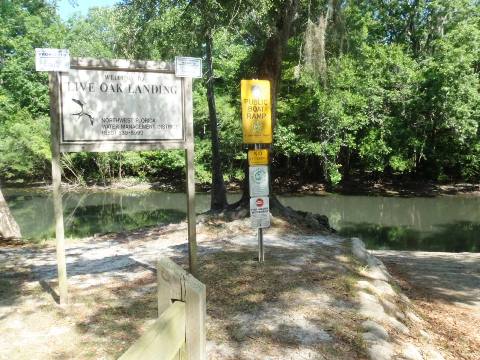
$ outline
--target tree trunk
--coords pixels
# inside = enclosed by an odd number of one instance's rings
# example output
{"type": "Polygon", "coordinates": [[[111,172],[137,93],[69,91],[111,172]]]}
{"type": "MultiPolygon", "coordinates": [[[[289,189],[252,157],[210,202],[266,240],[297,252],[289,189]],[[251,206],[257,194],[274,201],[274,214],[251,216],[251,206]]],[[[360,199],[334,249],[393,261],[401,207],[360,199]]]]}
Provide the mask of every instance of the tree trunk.
{"type": "Polygon", "coordinates": [[[11,213],[0,189],[0,238],[21,238],[21,234],[20,229],[17,223],[11,214],[11,213]]]}
{"type": "Polygon", "coordinates": [[[412,50],[415,58],[418,58],[421,49],[421,45],[420,36],[417,30],[417,19],[419,8],[418,10],[419,5],[418,0],[415,0],[410,4],[409,11],[408,25],[407,26],[408,30],[408,34],[412,50]]]}
{"type": "Polygon", "coordinates": [[[212,177],[211,200],[211,211],[218,211],[227,208],[226,189],[223,177],[223,173],[221,167],[221,161],[219,145],[218,127],[217,120],[216,108],[214,90],[214,76],[212,58],[213,39],[209,29],[206,33],[206,54],[207,76],[206,82],[208,107],[209,111],[209,118],[211,135],[212,155],[212,177]]]}
{"type": "Polygon", "coordinates": [[[276,23],[276,30],[267,41],[261,58],[258,67],[257,75],[259,79],[269,80],[271,85],[272,122],[272,129],[275,129],[276,119],[276,101],[278,90],[278,86],[281,76],[281,68],[284,52],[291,33],[292,24],[297,10],[298,0],[285,0],[276,23]]]}
{"type": "MultiPolygon", "coordinates": [[[[285,0],[277,18],[276,24],[276,28],[274,32],[267,41],[262,56],[258,65],[257,75],[259,79],[270,81],[271,91],[271,104],[272,132],[276,124],[276,101],[278,90],[278,86],[281,76],[281,68],[284,52],[291,33],[291,29],[298,5],[298,0],[285,0]]],[[[245,180],[243,184],[243,192],[242,197],[236,205],[249,206],[249,195],[248,166],[246,166],[245,176],[245,180]]],[[[270,179],[270,188],[273,180],[274,179],[270,179]]],[[[273,201],[272,204],[280,203],[277,201],[273,201]]]]}

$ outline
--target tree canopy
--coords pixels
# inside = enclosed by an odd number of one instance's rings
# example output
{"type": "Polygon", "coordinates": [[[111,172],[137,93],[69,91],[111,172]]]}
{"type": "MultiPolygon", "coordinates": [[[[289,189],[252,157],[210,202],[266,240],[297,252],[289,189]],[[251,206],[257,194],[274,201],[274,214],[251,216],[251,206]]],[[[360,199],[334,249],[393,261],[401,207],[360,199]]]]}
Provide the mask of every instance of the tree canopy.
{"type": "MultiPolygon", "coordinates": [[[[94,8],[85,16],[76,16],[64,22],[56,15],[55,2],[43,0],[5,0],[0,5],[0,176],[4,180],[33,180],[49,178],[49,102],[46,74],[34,71],[34,47],[67,47],[73,56],[159,60],[173,60],[175,55],[207,57],[206,45],[211,44],[212,89],[208,90],[208,81],[194,81],[194,111],[197,182],[208,183],[212,181],[212,139],[218,131],[218,148],[223,178],[228,181],[241,180],[246,156],[242,145],[239,96],[241,79],[278,75],[272,171],[278,176],[334,184],[352,177],[385,178],[411,178],[435,181],[478,181],[480,170],[479,122],[480,118],[480,6],[478,0],[365,0],[307,0],[209,1],[126,0],[111,8],[94,8]],[[213,89],[217,126],[212,129],[207,93],[213,89]]],[[[64,156],[65,178],[71,182],[108,181],[118,177],[131,176],[152,180],[182,173],[183,157],[179,152],[155,152],[94,154],[81,153],[64,156]]]]}

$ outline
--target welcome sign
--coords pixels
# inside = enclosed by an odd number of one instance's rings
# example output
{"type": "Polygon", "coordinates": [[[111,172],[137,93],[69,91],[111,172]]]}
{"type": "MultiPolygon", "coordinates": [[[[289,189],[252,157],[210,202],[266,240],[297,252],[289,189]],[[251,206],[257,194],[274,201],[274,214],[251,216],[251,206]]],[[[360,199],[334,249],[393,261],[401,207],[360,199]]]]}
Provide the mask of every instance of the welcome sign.
{"type": "Polygon", "coordinates": [[[182,80],[173,74],[153,72],[77,69],[61,75],[61,143],[114,142],[184,140],[184,135],[182,80]]]}
{"type": "Polygon", "coordinates": [[[171,149],[181,149],[185,151],[187,183],[187,207],[189,263],[190,271],[195,275],[197,268],[194,161],[192,79],[188,77],[176,77],[173,64],[159,61],[142,61],[138,60],[74,58],[70,62],[70,69],[68,73],[50,71],[49,75],[52,163],[52,178],[57,250],[57,263],[60,303],[66,303],[68,298],[62,197],[61,192],[61,154],[68,152],[96,152],[171,149]]]}

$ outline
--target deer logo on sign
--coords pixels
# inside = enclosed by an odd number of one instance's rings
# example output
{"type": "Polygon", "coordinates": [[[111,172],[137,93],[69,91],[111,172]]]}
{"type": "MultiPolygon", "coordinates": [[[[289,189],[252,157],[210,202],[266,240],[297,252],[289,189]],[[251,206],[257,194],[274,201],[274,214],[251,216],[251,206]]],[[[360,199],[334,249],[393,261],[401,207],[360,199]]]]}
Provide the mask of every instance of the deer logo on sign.
{"type": "Polygon", "coordinates": [[[76,120],[81,119],[88,118],[90,121],[91,126],[93,126],[94,119],[90,114],[86,112],[84,106],[87,104],[82,101],[77,99],[73,99],[72,97],[72,101],[79,105],[81,108],[81,110],[80,111],[76,113],[72,113],[72,115],[74,115],[78,116],[76,120]]]}

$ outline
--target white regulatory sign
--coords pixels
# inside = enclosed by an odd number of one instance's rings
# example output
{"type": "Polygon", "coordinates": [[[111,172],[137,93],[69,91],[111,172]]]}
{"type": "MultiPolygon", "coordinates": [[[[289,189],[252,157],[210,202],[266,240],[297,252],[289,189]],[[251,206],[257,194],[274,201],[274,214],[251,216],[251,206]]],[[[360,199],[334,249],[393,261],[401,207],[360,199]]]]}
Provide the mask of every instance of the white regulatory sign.
{"type": "Polygon", "coordinates": [[[175,57],[175,75],[178,77],[202,78],[202,58],[186,57],[175,57]]]}
{"type": "Polygon", "coordinates": [[[266,228],[270,227],[269,199],[268,197],[252,197],[250,200],[250,208],[251,228],[266,228]]]}
{"type": "Polygon", "coordinates": [[[35,48],[35,59],[36,71],[44,71],[67,72],[70,70],[70,60],[69,49],[40,48],[35,48]]]}
{"type": "Polygon", "coordinates": [[[249,181],[250,195],[251,197],[262,196],[269,196],[269,185],[268,166],[249,166],[249,181]]]}

